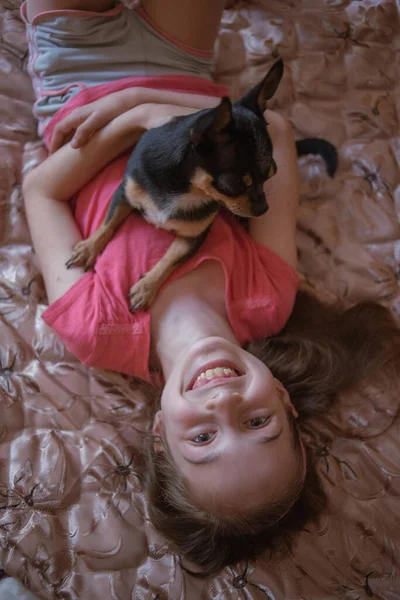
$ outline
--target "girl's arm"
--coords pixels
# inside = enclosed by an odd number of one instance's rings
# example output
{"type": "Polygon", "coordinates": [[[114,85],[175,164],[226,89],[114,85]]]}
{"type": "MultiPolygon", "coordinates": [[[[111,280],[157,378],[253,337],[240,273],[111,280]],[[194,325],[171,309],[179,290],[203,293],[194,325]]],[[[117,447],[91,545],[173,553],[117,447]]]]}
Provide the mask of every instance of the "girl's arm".
{"type": "Polygon", "coordinates": [[[102,129],[96,132],[84,147],[76,149],[67,144],[50,156],[27,176],[24,182],[24,191],[29,194],[32,189],[56,200],[63,202],[68,200],[77,192],[111,161],[119,155],[133,146],[147,129],[160,126],[175,116],[190,114],[196,111],[191,108],[187,108],[167,105],[145,104],[136,107],[124,113],[109,123],[102,129]]]}
{"type": "Polygon", "coordinates": [[[117,156],[134,145],[144,130],[143,126],[149,128],[179,114],[187,114],[194,111],[189,109],[152,105],[142,105],[120,116],[94,135],[88,144],[80,149],[74,149],[68,144],[51,156],[25,177],[23,188],[26,214],[36,255],[44,280],[49,302],[51,303],[64,294],[84,273],[83,268],[66,269],[65,264],[69,258],[73,248],[82,238],[67,201],[100,170],[117,156]]]}
{"type": "Polygon", "coordinates": [[[49,157],[26,176],[23,186],[24,192],[27,199],[34,192],[62,202],[68,200],[110,161],[135,144],[145,130],[143,125],[145,112],[145,106],[139,106],[118,117],[96,133],[84,148],[74,149],[68,144],[49,157]]]}
{"type": "Polygon", "coordinates": [[[166,104],[195,109],[212,108],[218,104],[220,98],[209,97],[202,95],[139,87],[134,87],[119,91],[81,107],[77,108],[55,126],[50,145],[50,153],[54,152],[71,139],[71,145],[76,148],[85,145],[94,133],[105,126],[112,120],[125,112],[142,104],[166,104]]]}
{"type": "Polygon", "coordinates": [[[297,265],[296,230],[296,224],[299,192],[297,154],[291,125],[282,117],[276,113],[267,110],[264,115],[268,124],[268,129],[273,145],[273,154],[277,167],[277,173],[264,184],[264,190],[269,207],[269,211],[260,217],[250,219],[249,228],[249,235],[257,242],[273,250],[295,269],[297,265]]]}
{"type": "Polygon", "coordinates": [[[65,265],[71,254],[72,249],[82,238],[69,206],[66,201],[96,174],[106,164],[125,149],[134,143],[141,130],[127,127],[121,131],[120,123],[113,122],[96,134],[85,148],[76,151],[67,145],[51,156],[26,176],[23,185],[25,209],[34,249],[44,281],[49,303],[53,302],[66,293],[71,286],[76,283],[84,273],[83,268],[66,269],[65,265]]]}

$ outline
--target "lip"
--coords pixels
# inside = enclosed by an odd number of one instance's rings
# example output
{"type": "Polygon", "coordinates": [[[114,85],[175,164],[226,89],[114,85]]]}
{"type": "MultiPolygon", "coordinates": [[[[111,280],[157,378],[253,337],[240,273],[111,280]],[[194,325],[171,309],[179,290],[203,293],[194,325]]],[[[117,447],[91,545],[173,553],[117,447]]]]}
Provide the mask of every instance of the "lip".
{"type": "Polygon", "coordinates": [[[207,383],[201,385],[200,387],[193,390],[193,389],[188,390],[188,392],[197,392],[198,390],[202,391],[207,390],[221,386],[226,385],[228,381],[232,381],[236,383],[239,379],[242,379],[242,376],[239,376],[235,377],[216,377],[211,380],[207,383]]]}
{"type": "MultiPolygon", "coordinates": [[[[239,376],[245,375],[240,368],[231,361],[223,360],[215,360],[207,363],[201,366],[195,373],[191,379],[185,391],[187,392],[192,391],[193,386],[196,380],[202,372],[204,372],[209,369],[213,369],[218,367],[225,368],[230,368],[238,373],[239,376]]],[[[213,387],[210,385],[216,383],[230,379],[225,377],[226,378],[216,378],[212,380],[208,383],[200,387],[204,389],[208,387],[213,387]]]]}

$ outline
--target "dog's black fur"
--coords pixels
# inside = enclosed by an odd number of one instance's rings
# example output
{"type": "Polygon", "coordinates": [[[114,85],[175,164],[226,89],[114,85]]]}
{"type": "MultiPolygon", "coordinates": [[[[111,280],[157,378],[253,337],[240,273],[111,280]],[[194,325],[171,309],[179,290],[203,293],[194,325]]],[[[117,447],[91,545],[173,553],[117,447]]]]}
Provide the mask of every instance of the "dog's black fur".
{"type": "MultiPolygon", "coordinates": [[[[102,231],[92,243],[90,257],[102,251],[113,232],[131,210],[138,211],[147,221],[176,233],[179,240],[160,262],[164,265],[147,273],[133,287],[130,294],[132,310],[148,306],[163,281],[176,266],[195,252],[204,240],[213,219],[221,207],[225,207],[238,217],[256,217],[266,213],[268,206],[263,189],[264,182],[276,172],[277,167],[273,159],[273,148],[264,117],[267,101],[273,96],[283,75],[283,60],[277,60],[264,79],[233,105],[228,97],[224,97],[216,108],[202,110],[190,115],[177,117],[160,127],[147,131],[138,142],[128,162],[123,180],[112,199],[102,231]]],[[[329,175],[333,177],[337,166],[337,153],[332,145],[322,139],[310,139],[297,142],[298,154],[320,154],[326,162],[329,175]]],[[[87,259],[89,239],[79,244],[68,265],[81,264],[87,259]]]]}

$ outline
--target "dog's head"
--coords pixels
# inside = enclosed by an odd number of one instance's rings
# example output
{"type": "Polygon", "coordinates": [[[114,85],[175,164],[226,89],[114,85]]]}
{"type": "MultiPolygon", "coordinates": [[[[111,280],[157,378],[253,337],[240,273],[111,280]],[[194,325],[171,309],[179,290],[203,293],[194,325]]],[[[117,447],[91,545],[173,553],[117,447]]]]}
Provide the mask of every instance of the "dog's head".
{"type": "MultiPolygon", "coordinates": [[[[232,104],[229,98],[224,97],[216,108],[202,111],[192,125],[190,133],[192,145],[199,160],[203,182],[207,179],[208,193],[218,200],[234,214],[244,217],[260,216],[269,209],[263,190],[263,183],[276,172],[277,168],[272,156],[272,144],[263,115],[267,102],[275,93],[283,74],[283,60],[278,60],[271,68],[264,79],[239,100],[232,104]]],[[[199,172],[195,175],[199,178],[199,172]]]]}

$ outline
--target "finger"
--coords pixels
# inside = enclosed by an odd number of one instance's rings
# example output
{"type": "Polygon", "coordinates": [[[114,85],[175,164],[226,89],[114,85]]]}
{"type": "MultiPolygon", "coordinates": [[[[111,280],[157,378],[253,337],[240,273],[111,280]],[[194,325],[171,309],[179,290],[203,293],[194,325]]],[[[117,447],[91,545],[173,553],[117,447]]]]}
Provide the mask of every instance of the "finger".
{"type": "Polygon", "coordinates": [[[85,145],[96,131],[98,131],[104,124],[104,119],[99,118],[99,116],[95,114],[92,114],[83,122],[76,129],[75,133],[71,142],[71,147],[77,148],[85,145]]]}
{"type": "Polygon", "coordinates": [[[50,154],[52,154],[57,150],[64,144],[64,140],[65,134],[64,130],[58,126],[54,129],[52,137],[50,143],[50,154]]]}
{"type": "Polygon", "coordinates": [[[66,138],[67,134],[74,130],[75,126],[74,121],[71,117],[71,114],[55,126],[51,140],[50,149],[50,153],[54,152],[58,149],[65,143],[64,139],[66,138]]]}
{"type": "Polygon", "coordinates": [[[54,152],[67,142],[73,136],[74,132],[78,126],[80,126],[82,122],[84,122],[87,117],[86,113],[75,114],[76,111],[74,111],[60,122],[56,126],[54,130],[50,145],[50,153],[54,152]],[[67,136],[69,136],[67,140],[67,136]]]}
{"type": "Polygon", "coordinates": [[[65,145],[70,142],[73,136],[74,132],[72,131],[67,134],[66,134],[62,140],[60,147],[64,146],[65,145]]]}

